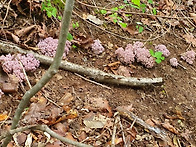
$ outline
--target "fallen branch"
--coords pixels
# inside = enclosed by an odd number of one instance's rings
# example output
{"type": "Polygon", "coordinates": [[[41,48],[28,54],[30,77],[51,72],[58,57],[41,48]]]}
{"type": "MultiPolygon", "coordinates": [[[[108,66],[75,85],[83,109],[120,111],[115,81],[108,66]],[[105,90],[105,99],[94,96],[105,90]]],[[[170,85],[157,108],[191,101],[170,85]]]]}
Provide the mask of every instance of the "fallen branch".
{"type": "MultiPolygon", "coordinates": [[[[65,61],[61,61],[60,68],[64,69],[68,71],[88,76],[98,82],[114,84],[120,85],[133,86],[142,86],[151,85],[155,84],[160,85],[163,83],[163,79],[161,77],[159,78],[144,78],[130,77],[126,77],[103,72],[103,71],[97,69],[86,67],[80,65],[65,61]]],[[[30,53],[34,55],[42,64],[50,65],[52,63],[53,59],[53,58],[47,56],[41,55],[30,50],[25,50],[19,47],[12,43],[3,41],[0,40],[0,52],[5,53],[18,53],[25,54],[30,53]]]]}
{"type": "Polygon", "coordinates": [[[122,107],[121,108],[120,106],[115,109],[118,111],[121,116],[125,117],[130,120],[134,122],[145,129],[149,130],[151,133],[155,135],[155,137],[161,138],[162,140],[168,142],[166,143],[170,143],[171,141],[167,134],[165,133],[166,132],[156,127],[151,126],[145,122],[133,113],[127,110],[122,107]]]}
{"type": "Polygon", "coordinates": [[[93,146],[89,145],[83,143],[77,142],[61,136],[56,133],[50,129],[47,125],[30,125],[28,126],[27,126],[11,130],[10,130],[6,133],[1,136],[0,135],[0,140],[1,140],[7,136],[9,134],[14,135],[16,133],[24,131],[29,129],[34,130],[40,130],[44,132],[46,132],[51,135],[51,136],[56,138],[63,142],[74,145],[74,146],[81,147],[91,147],[93,146]]]}

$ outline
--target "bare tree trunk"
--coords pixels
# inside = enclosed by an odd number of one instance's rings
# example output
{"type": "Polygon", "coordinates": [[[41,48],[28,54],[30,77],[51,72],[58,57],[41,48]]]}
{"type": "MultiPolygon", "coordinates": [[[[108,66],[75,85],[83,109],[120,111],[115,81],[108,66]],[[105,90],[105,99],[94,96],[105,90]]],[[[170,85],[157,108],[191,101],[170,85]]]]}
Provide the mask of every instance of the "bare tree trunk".
{"type": "MultiPolygon", "coordinates": [[[[25,93],[15,113],[12,124],[11,129],[11,130],[16,128],[21,117],[21,115],[24,109],[29,103],[31,97],[32,97],[52,78],[58,71],[61,61],[64,51],[65,44],[67,36],[69,30],[69,26],[71,18],[72,10],[73,10],[74,0],[66,0],[62,22],[62,25],[60,33],[58,45],[56,54],[53,61],[51,65],[47,71],[42,78],[38,81],[36,85],[31,88],[33,89],[31,89],[25,93]]],[[[4,141],[2,146],[5,147],[7,147],[7,144],[11,141],[12,135],[8,135],[4,141]]]]}

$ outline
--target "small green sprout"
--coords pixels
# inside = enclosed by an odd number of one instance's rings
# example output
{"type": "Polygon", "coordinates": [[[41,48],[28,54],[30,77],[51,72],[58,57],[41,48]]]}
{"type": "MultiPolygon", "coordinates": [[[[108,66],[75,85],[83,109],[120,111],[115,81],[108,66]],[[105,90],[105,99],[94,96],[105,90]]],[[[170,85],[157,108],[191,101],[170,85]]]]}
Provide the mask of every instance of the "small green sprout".
{"type": "Polygon", "coordinates": [[[156,8],[153,8],[152,11],[152,12],[155,16],[157,13],[156,8]]]}
{"type": "Polygon", "coordinates": [[[141,4],[140,7],[143,13],[147,12],[146,11],[146,5],[145,4],[141,4]]]}
{"type": "Polygon", "coordinates": [[[113,7],[115,8],[111,8],[111,11],[118,11],[118,7],[113,7]]]}
{"type": "Polygon", "coordinates": [[[126,4],[129,2],[126,0],[122,1],[126,4]]]}
{"type": "Polygon", "coordinates": [[[125,7],[126,6],[122,5],[117,8],[121,9],[124,9],[125,7]]]}
{"type": "Polygon", "coordinates": [[[52,6],[51,1],[52,0],[46,0],[42,2],[42,6],[41,10],[43,11],[47,11],[46,12],[47,15],[50,19],[52,16],[56,18],[57,13],[57,9],[56,8],[52,6]]]}
{"type": "Polygon", "coordinates": [[[119,22],[118,22],[121,26],[122,28],[126,28],[127,27],[127,23],[119,22]]]}
{"type": "Polygon", "coordinates": [[[140,0],[131,0],[132,3],[137,6],[140,7],[140,0]]]}
{"type": "Polygon", "coordinates": [[[148,0],[149,5],[150,4],[153,4],[153,0],[148,0]]]}
{"type": "Polygon", "coordinates": [[[58,19],[61,20],[62,20],[62,16],[58,16],[58,19]]]}
{"type": "Polygon", "coordinates": [[[73,29],[78,28],[79,27],[79,23],[77,22],[72,24],[73,29]]]}
{"type": "Polygon", "coordinates": [[[54,7],[58,4],[59,7],[61,3],[59,0],[54,1],[48,0],[44,0],[41,5],[42,6],[41,9],[43,11],[45,11],[48,17],[48,18],[55,17],[53,18],[58,18],[60,20],[63,18],[61,16],[57,16],[57,12],[58,12],[56,7],[54,7]]]}
{"type": "Polygon", "coordinates": [[[73,41],[73,37],[71,33],[68,33],[67,38],[67,40],[71,41],[72,39],[73,41]]]}
{"type": "Polygon", "coordinates": [[[144,29],[143,24],[140,22],[136,22],[137,26],[136,24],[136,28],[137,28],[139,33],[142,33],[144,29]]]}
{"type": "Polygon", "coordinates": [[[99,11],[101,12],[100,13],[104,15],[105,13],[106,15],[107,11],[103,9],[99,11]]]}
{"type": "Polygon", "coordinates": [[[157,51],[159,52],[154,52],[151,48],[149,51],[151,55],[151,56],[156,58],[155,62],[158,64],[162,62],[162,61],[166,58],[162,56],[162,52],[157,51]]]}
{"type": "Polygon", "coordinates": [[[72,45],[72,46],[75,50],[77,47],[76,45],[72,45]]]}

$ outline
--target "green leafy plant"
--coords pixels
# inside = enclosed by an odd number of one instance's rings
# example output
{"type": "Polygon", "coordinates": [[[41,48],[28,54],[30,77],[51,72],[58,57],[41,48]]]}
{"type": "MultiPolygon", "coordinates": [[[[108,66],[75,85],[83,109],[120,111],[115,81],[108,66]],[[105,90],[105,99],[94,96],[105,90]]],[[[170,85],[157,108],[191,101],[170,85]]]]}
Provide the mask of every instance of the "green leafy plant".
{"type": "Polygon", "coordinates": [[[155,16],[157,13],[156,8],[153,8],[152,11],[152,12],[155,16]]]}
{"type": "Polygon", "coordinates": [[[144,29],[143,24],[140,22],[136,22],[137,26],[136,24],[136,28],[137,28],[139,33],[142,33],[144,29]]]}
{"type": "Polygon", "coordinates": [[[119,23],[117,24],[121,25],[122,28],[126,28],[127,27],[127,23],[123,22],[123,19],[119,16],[117,12],[114,13],[108,16],[112,18],[114,23],[119,23]]]}
{"type": "Polygon", "coordinates": [[[52,16],[56,18],[57,14],[57,9],[56,8],[52,6],[51,0],[44,0],[42,3],[42,8],[41,9],[42,11],[46,11],[47,16],[50,18],[52,17],[52,16]]]}
{"type": "Polygon", "coordinates": [[[101,12],[100,13],[104,15],[105,13],[106,15],[107,11],[103,9],[99,11],[101,12]]]}
{"type": "Polygon", "coordinates": [[[162,61],[166,58],[162,56],[162,52],[157,51],[159,52],[154,52],[151,48],[149,51],[151,55],[151,56],[156,58],[155,62],[158,64],[162,62],[162,61]]]}
{"type": "Polygon", "coordinates": [[[115,8],[111,8],[111,11],[118,11],[120,9],[117,7],[113,7],[115,8]]]}
{"type": "Polygon", "coordinates": [[[77,47],[76,45],[72,45],[72,46],[75,50],[77,47]]]}
{"type": "Polygon", "coordinates": [[[73,41],[73,37],[72,34],[68,32],[67,36],[67,40],[71,41],[72,39],[73,41]]]}
{"type": "Polygon", "coordinates": [[[64,9],[64,5],[62,1],[60,0],[51,0],[53,1],[49,0],[44,0],[41,5],[42,6],[41,10],[46,12],[46,13],[48,17],[48,18],[55,17],[53,18],[58,18],[60,21],[62,18],[62,16],[58,16],[57,13],[58,15],[58,10],[60,10],[64,9]]]}
{"type": "Polygon", "coordinates": [[[76,23],[72,23],[73,30],[74,29],[75,29],[79,27],[79,23],[77,21],[76,23]]]}
{"type": "Polygon", "coordinates": [[[131,0],[132,3],[137,6],[140,7],[140,0],[131,0]]]}
{"type": "Polygon", "coordinates": [[[140,7],[143,13],[146,12],[146,5],[145,4],[141,4],[140,7]]]}
{"type": "Polygon", "coordinates": [[[153,4],[153,0],[148,0],[149,5],[150,4],[153,4]]]}

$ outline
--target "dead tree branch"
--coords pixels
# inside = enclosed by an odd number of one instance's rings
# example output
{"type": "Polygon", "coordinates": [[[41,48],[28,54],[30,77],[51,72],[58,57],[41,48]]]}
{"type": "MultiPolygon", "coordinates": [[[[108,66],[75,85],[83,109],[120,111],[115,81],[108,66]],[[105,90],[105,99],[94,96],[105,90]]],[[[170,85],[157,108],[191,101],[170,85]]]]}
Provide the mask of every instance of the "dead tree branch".
{"type": "Polygon", "coordinates": [[[14,135],[16,133],[24,131],[29,129],[34,130],[40,130],[44,132],[46,132],[51,135],[51,136],[56,138],[63,142],[79,147],[91,147],[93,146],[89,145],[83,143],[77,142],[61,136],[56,133],[50,129],[47,125],[31,125],[23,127],[22,127],[12,130],[9,131],[1,136],[0,135],[0,140],[1,140],[7,136],[9,134],[14,135]]]}
{"type": "MultiPolygon", "coordinates": [[[[11,130],[16,128],[21,117],[23,111],[28,104],[29,104],[30,98],[34,96],[45,84],[49,82],[49,81],[58,71],[61,61],[64,51],[65,43],[67,36],[69,28],[70,21],[74,3],[74,0],[67,0],[66,3],[64,10],[64,12],[62,22],[58,45],[56,53],[54,59],[49,68],[39,81],[29,90],[25,93],[16,110],[11,127],[11,130]]],[[[7,144],[11,141],[12,137],[12,135],[10,134],[8,134],[5,139],[2,145],[2,147],[7,147],[7,144]]],[[[4,48],[2,45],[0,48],[4,48]]]]}
{"type": "MultiPolygon", "coordinates": [[[[163,79],[161,77],[159,78],[144,78],[130,77],[126,77],[103,72],[103,71],[93,68],[86,67],[63,60],[60,64],[60,68],[61,68],[68,71],[88,76],[98,82],[105,83],[115,84],[117,85],[136,86],[142,86],[151,85],[155,84],[160,85],[163,83],[163,79]]],[[[0,52],[5,53],[18,53],[25,54],[30,53],[34,55],[42,64],[51,65],[52,61],[53,63],[53,58],[46,56],[38,54],[30,50],[25,50],[12,43],[7,42],[3,41],[0,40],[0,52]]]]}

